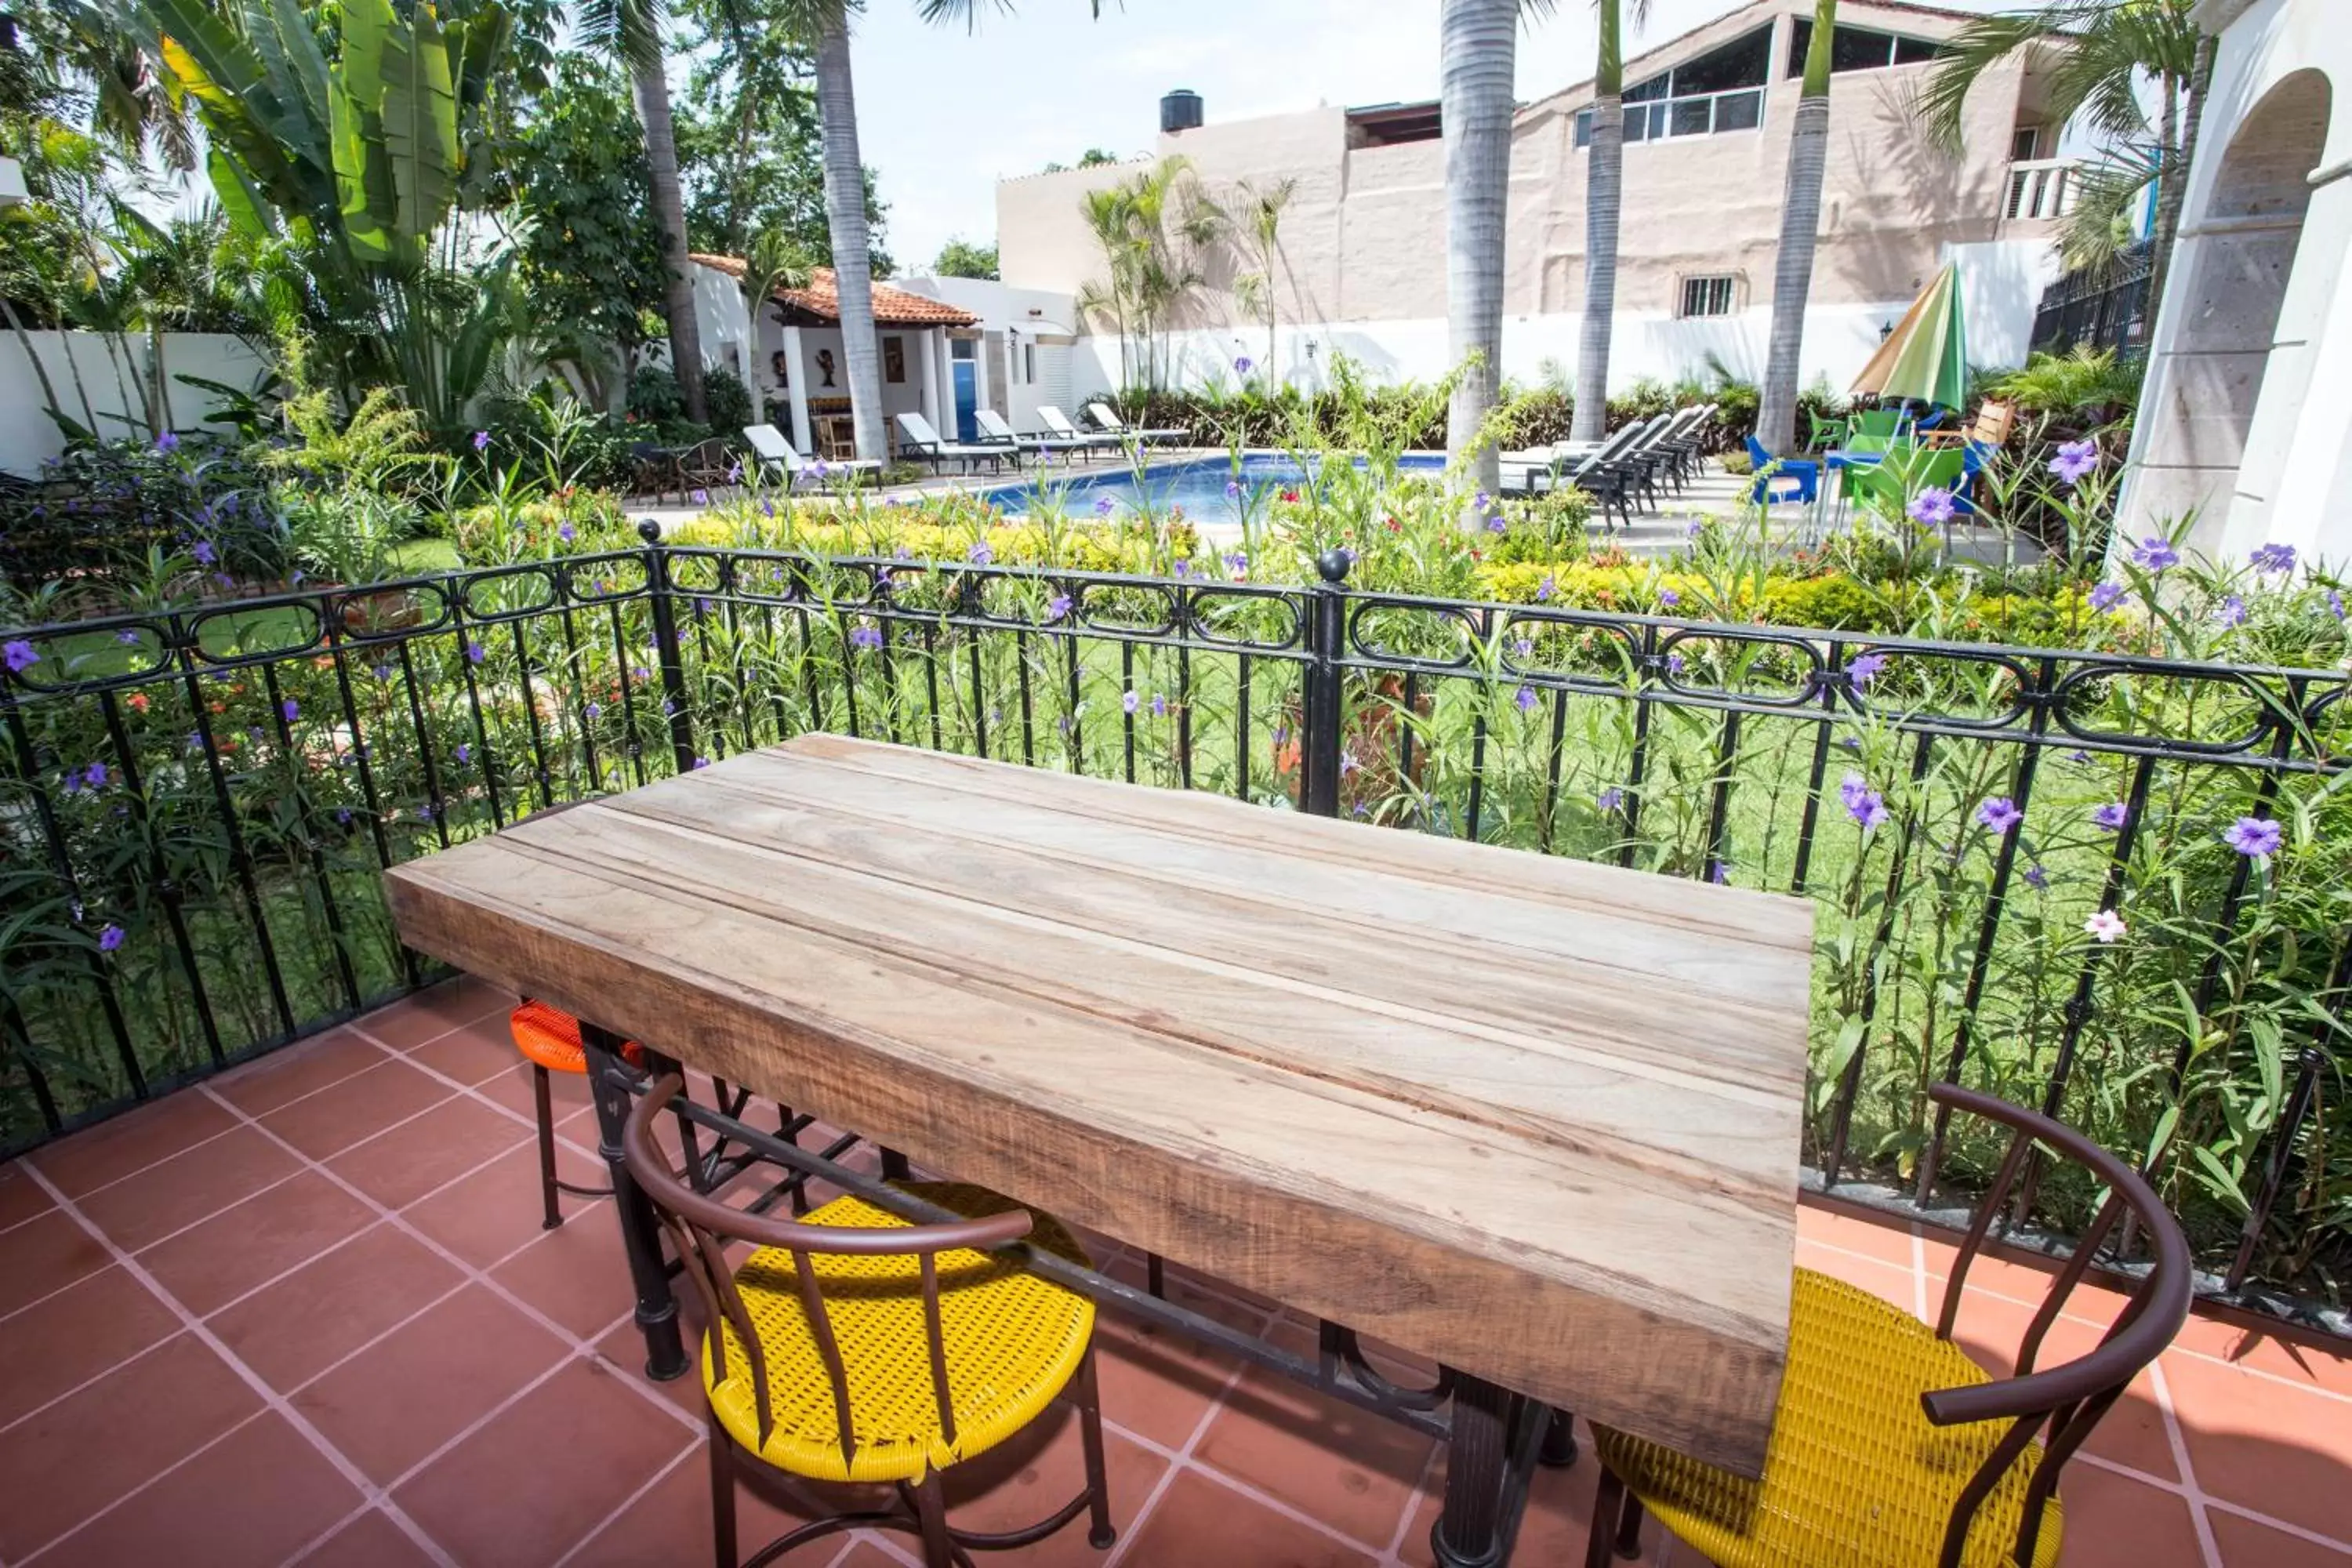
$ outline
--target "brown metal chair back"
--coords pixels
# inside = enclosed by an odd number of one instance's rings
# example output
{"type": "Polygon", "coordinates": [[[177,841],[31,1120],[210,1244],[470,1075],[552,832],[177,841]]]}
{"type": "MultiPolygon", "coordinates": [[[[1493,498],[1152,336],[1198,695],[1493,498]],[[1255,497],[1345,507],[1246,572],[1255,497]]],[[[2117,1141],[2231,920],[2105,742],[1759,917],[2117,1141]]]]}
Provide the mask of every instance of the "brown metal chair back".
{"type": "Polygon", "coordinates": [[[812,1225],[747,1213],[695,1190],[662,1154],[652,1135],[653,1122],[683,1090],[682,1076],[671,1072],[656,1081],[633,1109],[623,1131],[624,1156],[631,1175],[656,1210],[706,1310],[714,1383],[729,1377],[727,1337],[720,1325],[731,1326],[750,1365],[763,1448],[772,1429],[768,1366],[762,1347],[723,1250],[729,1239],[786,1249],[792,1258],[801,1309],[830,1381],[845,1464],[855,1457],[856,1443],[846,1370],[813,1261],[815,1255],[910,1256],[918,1259],[931,1384],[943,1435],[950,1445],[957,1440],[940,1315],[937,1255],[960,1248],[984,1251],[1019,1240],[1032,1230],[1032,1215],[1022,1210],[950,1224],[866,1228],[812,1225]]]}
{"type": "Polygon", "coordinates": [[[2013,1129],[2008,1150],[1974,1214],[1947,1282],[1936,1331],[1945,1341],[1952,1336],[1969,1270],[2036,1147],[2085,1169],[2108,1194],[2024,1332],[2011,1377],[1924,1394],[1921,1404],[1929,1421],[1938,1426],[2006,1420],[2011,1427],[1976,1471],[1954,1505],[1939,1560],[1945,1568],[1958,1568],[1976,1510],[2045,1425],[2049,1436],[2030,1483],[2014,1550],[2014,1561],[2030,1564],[2049,1500],[2065,1464],[2137,1374],[2168,1345],[2188,1314],[2193,1283],[2189,1250],[2177,1222],[2137,1170],[2074,1130],[2032,1110],[1955,1085],[1937,1084],[1928,1089],[1936,1102],[2013,1129]],[[2148,1239],[2155,1261],[2095,1349],[2069,1363],[2038,1371],[2035,1363],[2045,1337],[2099,1249],[2126,1212],[2148,1239]]]}

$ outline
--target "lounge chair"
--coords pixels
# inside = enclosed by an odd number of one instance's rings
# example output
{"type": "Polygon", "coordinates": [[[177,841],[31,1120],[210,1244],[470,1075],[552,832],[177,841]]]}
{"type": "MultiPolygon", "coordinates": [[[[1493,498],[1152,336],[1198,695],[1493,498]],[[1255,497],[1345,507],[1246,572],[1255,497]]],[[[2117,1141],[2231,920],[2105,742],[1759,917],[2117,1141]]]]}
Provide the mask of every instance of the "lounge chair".
{"type": "Polygon", "coordinates": [[[869,474],[878,476],[884,465],[874,459],[847,459],[814,463],[803,458],[778,427],[770,423],[742,427],[743,437],[753,452],[758,468],[764,477],[783,477],[788,488],[798,489],[803,480],[822,484],[828,476],[841,472],[855,478],[869,474]]]}
{"type": "Polygon", "coordinates": [[[1100,432],[1140,441],[1148,445],[1160,441],[1179,441],[1190,444],[1192,432],[1182,427],[1132,427],[1126,425],[1114,407],[1104,402],[1095,401],[1087,405],[1083,412],[1095,422],[1100,432]]]}
{"type": "Polygon", "coordinates": [[[1124,448],[1132,437],[1101,433],[1091,434],[1079,430],[1057,406],[1039,405],[1035,416],[1051,437],[1078,443],[1087,447],[1124,448]]]}
{"type": "Polygon", "coordinates": [[[976,462],[986,461],[993,471],[1001,471],[1002,464],[1010,457],[1017,462],[1017,454],[999,446],[976,446],[945,441],[920,413],[902,412],[894,416],[900,434],[900,455],[911,459],[928,462],[935,474],[942,462],[952,459],[962,463],[967,473],[976,462]]]}
{"type": "Polygon", "coordinates": [[[1042,435],[1017,435],[1003,416],[989,409],[975,410],[974,419],[980,432],[978,444],[1003,448],[1018,467],[1019,454],[1024,451],[1045,459],[1055,452],[1073,453],[1087,449],[1087,443],[1042,435]]]}

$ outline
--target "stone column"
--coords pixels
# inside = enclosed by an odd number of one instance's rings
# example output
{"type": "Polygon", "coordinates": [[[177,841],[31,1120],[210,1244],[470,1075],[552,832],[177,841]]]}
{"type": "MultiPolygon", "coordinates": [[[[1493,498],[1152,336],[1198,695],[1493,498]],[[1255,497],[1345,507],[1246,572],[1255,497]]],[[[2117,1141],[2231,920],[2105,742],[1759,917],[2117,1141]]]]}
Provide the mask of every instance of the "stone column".
{"type": "Polygon", "coordinates": [[[786,363],[792,441],[803,458],[814,457],[808,404],[807,365],[802,351],[801,329],[795,324],[787,323],[782,330],[782,345],[786,363]]]}

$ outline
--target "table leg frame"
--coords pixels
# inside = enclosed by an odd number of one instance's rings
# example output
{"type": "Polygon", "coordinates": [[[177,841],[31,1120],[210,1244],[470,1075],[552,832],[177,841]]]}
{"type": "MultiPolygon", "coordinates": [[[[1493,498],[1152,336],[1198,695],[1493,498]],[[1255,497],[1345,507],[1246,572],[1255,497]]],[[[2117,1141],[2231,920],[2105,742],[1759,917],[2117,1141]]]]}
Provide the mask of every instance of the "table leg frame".
{"type": "MultiPolygon", "coordinates": [[[[1019,1242],[1010,1247],[1032,1271],[1134,1318],[1160,1324],[1449,1445],[1444,1508],[1432,1533],[1439,1568],[1488,1568],[1507,1563],[1538,1459],[1567,1464],[1576,1456],[1568,1414],[1448,1367],[1428,1389],[1399,1386],[1366,1363],[1351,1329],[1326,1322],[1315,1358],[1307,1358],[1146,1289],[1019,1242]]],[[[649,1377],[676,1377],[685,1367],[676,1310],[652,1208],[629,1178],[620,1156],[620,1129],[647,1079],[618,1060],[616,1037],[583,1024],[604,1152],[613,1170],[618,1215],[638,1298],[636,1319],[647,1344],[649,1377]]],[[[949,1223],[962,1217],[888,1184],[885,1179],[838,1163],[839,1144],[820,1152],[682,1098],[675,1102],[682,1116],[756,1157],[859,1195],[917,1223],[949,1223]]]]}

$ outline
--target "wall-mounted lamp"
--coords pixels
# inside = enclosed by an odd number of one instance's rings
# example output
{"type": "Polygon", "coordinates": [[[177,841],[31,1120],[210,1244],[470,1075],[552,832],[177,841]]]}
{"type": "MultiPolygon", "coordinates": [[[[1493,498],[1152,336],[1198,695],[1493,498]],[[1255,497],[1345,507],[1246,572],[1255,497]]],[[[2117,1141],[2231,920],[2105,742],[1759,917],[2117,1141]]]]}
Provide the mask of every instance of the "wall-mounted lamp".
{"type": "Polygon", "coordinates": [[[1895,322],[1890,319],[1883,322],[1879,336],[1882,342],[1889,339],[1895,329],[1895,322]]]}

